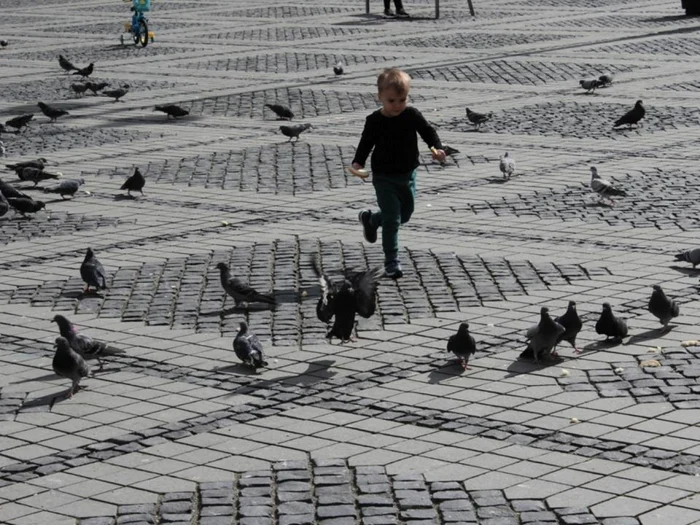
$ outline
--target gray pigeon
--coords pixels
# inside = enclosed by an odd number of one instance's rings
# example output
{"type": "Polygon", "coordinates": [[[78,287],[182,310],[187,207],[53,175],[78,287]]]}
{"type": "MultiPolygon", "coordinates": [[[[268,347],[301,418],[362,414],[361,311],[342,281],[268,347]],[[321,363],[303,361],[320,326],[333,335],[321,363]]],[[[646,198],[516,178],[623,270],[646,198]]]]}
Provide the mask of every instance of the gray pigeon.
{"type": "Polygon", "coordinates": [[[464,370],[469,370],[470,368],[468,364],[470,356],[474,355],[476,351],[476,346],[474,337],[470,335],[468,323],[462,322],[459,327],[457,333],[448,338],[447,351],[451,352],[457,356],[464,370]]]}
{"type": "Polygon", "coordinates": [[[248,325],[243,320],[240,324],[240,328],[236,336],[233,341],[233,348],[236,355],[243,363],[256,369],[269,366],[265,358],[262,345],[256,335],[248,331],[248,325]]]}
{"type": "Polygon", "coordinates": [[[53,370],[58,375],[69,379],[73,382],[68,395],[70,399],[80,388],[79,383],[83,377],[87,377],[90,373],[90,369],[81,356],[71,349],[68,341],[63,337],[57,337],[55,341],[57,349],[52,362],[53,370]]]}
{"type": "Polygon", "coordinates": [[[700,248],[695,248],[675,255],[675,261],[683,261],[692,263],[694,269],[700,262],[700,248]]]}
{"type": "Polygon", "coordinates": [[[669,330],[668,325],[671,319],[677,317],[679,314],[679,304],[675,301],[667,297],[659,285],[653,285],[653,291],[648,304],[648,309],[650,313],[659,319],[659,320],[663,326],[662,332],[665,332],[669,330]]]}
{"type": "Polygon", "coordinates": [[[485,114],[472,111],[467,107],[466,112],[467,119],[473,124],[476,130],[479,130],[482,124],[488,121],[492,118],[493,114],[492,112],[485,114]]]}
{"type": "Polygon", "coordinates": [[[97,258],[96,258],[92,249],[88,247],[84,260],[81,265],[80,270],[81,277],[86,284],[85,293],[89,292],[91,287],[95,288],[97,290],[106,289],[106,274],[103,266],[97,258]]]}
{"type": "Polygon", "coordinates": [[[103,368],[102,357],[124,353],[124,350],[118,349],[110,346],[78,332],[73,324],[65,317],[61,315],[55,315],[53,320],[58,326],[61,336],[67,340],[72,350],[76,352],[84,358],[96,358],[102,371],[103,368]]]}
{"type": "Polygon", "coordinates": [[[576,347],[576,337],[581,330],[583,325],[582,321],[577,312],[575,301],[569,301],[567,311],[563,315],[556,318],[555,322],[559,324],[565,328],[565,331],[558,337],[557,346],[560,342],[564,341],[568,342],[574,349],[575,353],[581,353],[576,347]]]}
{"type": "Polygon", "coordinates": [[[563,326],[551,319],[548,307],[542,307],[540,313],[540,320],[538,324],[532,327],[527,331],[526,336],[528,342],[528,346],[525,351],[531,349],[535,363],[539,363],[540,358],[549,358],[551,355],[560,335],[564,333],[565,329],[563,326]]]}
{"type": "Polygon", "coordinates": [[[67,111],[62,109],[53,107],[40,101],[37,105],[38,105],[40,109],[45,116],[49,117],[51,123],[55,122],[57,118],[70,114],[67,111]]]}
{"type": "Polygon", "coordinates": [[[271,110],[281,119],[292,120],[294,117],[294,113],[287,107],[283,105],[275,104],[265,104],[265,106],[271,110]]]}
{"type": "Polygon", "coordinates": [[[606,343],[611,336],[615,342],[619,342],[628,335],[628,327],[625,320],[617,317],[613,314],[611,306],[609,303],[603,303],[603,309],[600,317],[595,326],[596,334],[606,335],[606,343]]]}
{"type": "Polygon", "coordinates": [[[88,89],[88,85],[86,84],[75,83],[70,86],[72,91],[79,95],[84,95],[84,94],[88,89]]]}
{"type": "Polygon", "coordinates": [[[23,198],[7,197],[7,201],[12,208],[18,212],[23,216],[26,216],[26,214],[36,213],[41,210],[45,208],[45,203],[41,201],[35,201],[30,198],[23,198]]]}
{"type": "Polygon", "coordinates": [[[127,179],[120,188],[120,190],[127,190],[130,197],[131,195],[131,191],[139,191],[143,195],[144,195],[143,191],[142,191],[146,181],[145,178],[140,171],[138,167],[136,167],[134,173],[129,177],[127,179]]]}
{"type": "Polygon", "coordinates": [[[117,102],[121,98],[125,96],[129,91],[129,85],[125,85],[117,89],[101,91],[103,95],[112,98],[114,98],[114,102],[117,102]]]}
{"type": "Polygon", "coordinates": [[[0,191],[4,196],[6,198],[21,198],[30,199],[32,198],[18,190],[9,184],[0,179],[0,191]]]}
{"type": "Polygon", "coordinates": [[[608,72],[603,74],[599,76],[598,80],[599,84],[599,87],[606,87],[612,84],[613,80],[613,74],[608,72]]]}
{"type": "Polygon", "coordinates": [[[339,61],[333,68],[334,74],[337,75],[343,75],[344,73],[344,67],[342,61],[339,61]]]}
{"type": "Polygon", "coordinates": [[[510,157],[507,151],[501,159],[500,158],[499,168],[503,175],[504,179],[509,180],[514,173],[516,168],[514,159],[510,157]]]}
{"type": "Polygon", "coordinates": [[[220,278],[221,284],[226,293],[233,298],[236,309],[241,302],[248,304],[254,302],[260,302],[272,305],[276,304],[274,297],[260,293],[247,284],[237,278],[232,277],[228,266],[225,263],[221,262],[216,265],[220,272],[220,278]]]}
{"type": "Polygon", "coordinates": [[[189,115],[189,111],[177,105],[173,104],[166,105],[156,105],[153,111],[159,111],[164,113],[167,115],[166,120],[170,118],[171,116],[175,119],[189,115]]]}
{"type": "Polygon", "coordinates": [[[13,164],[6,164],[6,167],[14,171],[18,174],[25,168],[32,167],[40,170],[44,170],[48,162],[45,158],[38,158],[38,159],[27,161],[18,162],[13,164]]]}
{"type": "Polygon", "coordinates": [[[326,274],[321,272],[317,261],[313,259],[313,269],[319,279],[322,295],[317,305],[317,316],[322,322],[329,323],[333,318],[333,324],[325,337],[331,341],[334,336],[342,342],[352,340],[353,329],[357,332],[356,321],[356,315],[366,318],[373,316],[376,310],[376,297],[379,280],[384,273],[383,266],[377,266],[366,271],[354,272],[346,272],[342,280],[334,283],[326,274]]]}
{"type": "Polygon", "coordinates": [[[294,138],[296,138],[298,142],[300,134],[308,129],[312,128],[312,124],[306,123],[292,126],[285,126],[287,125],[280,126],[280,130],[283,135],[289,137],[289,142],[294,138]]]}
{"type": "Polygon", "coordinates": [[[10,206],[3,193],[1,191],[0,194],[0,217],[4,216],[9,210],[10,206]]]}
{"type": "Polygon", "coordinates": [[[79,187],[85,183],[84,179],[80,179],[68,179],[63,181],[56,186],[49,188],[44,188],[44,193],[59,193],[64,200],[66,195],[73,197],[79,189],[79,187]]]}
{"type": "Polygon", "coordinates": [[[35,187],[40,182],[47,180],[54,179],[59,179],[62,175],[59,173],[50,173],[37,168],[31,167],[26,167],[17,171],[19,179],[26,182],[33,182],[35,187]]]}
{"type": "Polygon", "coordinates": [[[588,80],[580,80],[579,84],[582,88],[586,90],[586,94],[588,94],[594,92],[596,88],[600,86],[600,83],[598,79],[592,79],[588,80]]]}
{"type": "Polygon", "coordinates": [[[612,205],[614,202],[609,196],[627,196],[626,191],[615,187],[607,179],[602,179],[598,173],[597,168],[591,165],[591,180],[590,185],[592,190],[597,193],[599,197],[599,201],[607,197],[612,205]]]}
{"type": "Polygon", "coordinates": [[[634,108],[627,112],[614,123],[613,128],[616,128],[622,125],[626,124],[630,127],[637,124],[644,118],[645,114],[645,109],[642,100],[638,100],[635,104],[634,108]]]}

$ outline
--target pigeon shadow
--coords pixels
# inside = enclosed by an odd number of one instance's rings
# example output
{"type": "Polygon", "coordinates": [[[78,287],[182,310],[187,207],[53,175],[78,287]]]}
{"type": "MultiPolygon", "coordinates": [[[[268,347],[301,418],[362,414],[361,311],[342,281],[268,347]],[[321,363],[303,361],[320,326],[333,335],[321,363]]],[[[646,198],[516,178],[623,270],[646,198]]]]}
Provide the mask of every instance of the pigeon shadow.
{"type": "Polygon", "coordinates": [[[47,381],[55,379],[59,379],[57,378],[61,377],[54,373],[53,373],[42,376],[33,378],[29,378],[16,382],[11,383],[12,385],[16,385],[37,381],[47,381]]]}
{"type": "Polygon", "coordinates": [[[656,339],[670,332],[672,328],[677,325],[669,325],[669,327],[666,331],[662,327],[655,329],[648,330],[639,334],[635,334],[629,338],[625,345],[629,345],[647,341],[649,340],[656,339]]]}
{"type": "Polygon", "coordinates": [[[613,348],[622,344],[622,340],[603,340],[601,341],[597,341],[588,344],[580,348],[580,353],[577,355],[583,355],[586,353],[590,353],[602,350],[613,348]]]}
{"type": "Polygon", "coordinates": [[[431,384],[439,384],[441,381],[462,375],[462,373],[468,371],[463,368],[459,359],[445,359],[445,363],[428,373],[428,382],[431,384]]]}
{"type": "Polygon", "coordinates": [[[674,270],[678,272],[691,277],[695,277],[699,275],[700,273],[700,269],[688,267],[684,267],[673,265],[675,266],[670,266],[669,268],[674,270]]]}
{"type": "Polygon", "coordinates": [[[591,207],[610,208],[615,207],[611,204],[607,203],[603,201],[590,201],[592,202],[588,202],[584,203],[584,207],[591,207]]]}
{"type": "Polygon", "coordinates": [[[127,194],[117,194],[112,198],[116,201],[120,201],[129,200],[133,201],[139,199],[136,196],[127,194]]]}
{"type": "Polygon", "coordinates": [[[491,177],[485,180],[490,184],[503,184],[507,183],[507,182],[512,179],[508,179],[501,177],[491,177]]]}
{"type": "MultiPolygon", "coordinates": [[[[671,15],[659,17],[641,19],[637,22],[646,23],[658,23],[679,21],[687,19],[692,17],[693,15],[681,14],[682,15],[671,15]]],[[[699,15],[695,15],[696,17],[699,15]]]]}
{"type": "MultiPolygon", "coordinates": [[[[336,361],[325,359],[316,361],[310,361],[306,363],[307,369],[299,373],[285,376],[279,376],[272,380],[268,380],[264,379],[258,382],[252,383],[248,383],[245,387],[254,387],[259,390],[268,386],[277,385],[281,382],[297,385],[306,385],[313,384],[330,379],[338,373],[329,369],[336,361]]],[[[254,376],[260,374],[248,366],[240,363],[214,368],[214,371],[225,373],[239,373],[243,375],[254,376]]],[[[231,395],[236,395],[236,392],[232,392],[231,395]]]]}
{"type": "Polygon", "coordinates": [[[585,96],[596,95],[596,93],[594,92],[588,93],[590,92],[578,92],[573,95],[575,96],[585,96]]]}
{"type": "Polygon", "coordinates": [[[518,357],[515,361],[510,364],[506,369],[508,373],[507,378],[511,378],[520,375],[543,370],[553,366],[557,366],[568,360],[567,358],[557,357],[551,359],[541,360],[536,364],[532,359],[518,357]]]}

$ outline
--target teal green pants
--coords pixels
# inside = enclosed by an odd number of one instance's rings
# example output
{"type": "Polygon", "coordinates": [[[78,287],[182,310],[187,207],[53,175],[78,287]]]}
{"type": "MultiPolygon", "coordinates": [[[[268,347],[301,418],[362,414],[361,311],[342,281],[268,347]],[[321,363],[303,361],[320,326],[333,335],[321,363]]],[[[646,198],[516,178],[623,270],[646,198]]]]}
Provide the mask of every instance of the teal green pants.
{"type": "Polygon", "coordinates": [[[385,256],[385,264],[398,259],[398,232],[401,224],[408,222],[414,210],[416,191],[416,180],[417,172],[414,170],[408,173],[385,175],[378,173],[373,173],[373,182],[380,211],[372,213],[371,223],[375,228],[382,227],[382,245],[385,256]]]}

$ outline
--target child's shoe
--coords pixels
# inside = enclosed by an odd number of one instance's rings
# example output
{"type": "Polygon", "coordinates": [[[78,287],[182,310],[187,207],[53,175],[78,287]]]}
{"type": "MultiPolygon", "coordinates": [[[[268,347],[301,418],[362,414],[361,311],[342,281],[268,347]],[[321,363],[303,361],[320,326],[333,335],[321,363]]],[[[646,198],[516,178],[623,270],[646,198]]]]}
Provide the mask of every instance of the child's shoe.
{"type": "Polygon", "coordinates": [[[370,243],[375,243],[377,239],[377,228],[371,224],[371,219],[372,213],[370,209],[366,209],[359,212],[358,218],[361,223],[363,227],[363,234],[366,241],[370,243]]]}
{"type": "Polygon", "coordinates": [[[398,9],[397,8],[396,15],[399,17],[410,17],[410,15],[402,8],[398,9]]]}
{"type": "Polygon", "coordinates": [[[393,17],[394,15],[393,11],[390,9],[385,9],[384,11],[384,15],[389,17],[393,17]]]}
{"type": "Polygon", "coordinates": [[[385,276],[389,278],[396,279],[403,277],[403,274],[401,266],[398,260],[395,260],[390,262],[385,265],[385,276]]]}

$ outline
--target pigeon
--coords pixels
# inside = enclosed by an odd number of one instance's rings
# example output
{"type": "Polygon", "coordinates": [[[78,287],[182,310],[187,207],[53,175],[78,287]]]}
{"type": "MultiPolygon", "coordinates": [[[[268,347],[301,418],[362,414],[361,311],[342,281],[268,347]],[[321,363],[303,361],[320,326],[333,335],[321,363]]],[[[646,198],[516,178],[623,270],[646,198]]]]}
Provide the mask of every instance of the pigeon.
{"type": "Polygon", "coordinates": [[[160,111],[167,114],[166,120],[172,116],[175,119],[188,115],[189,111],[176,105],[170,104],[172,105],[159,105],[155,106],[154,111],[160,111]]]}
{"type": "MultiPolygon", "coordinates": [[[[576,347],[576,338],[579,332],[581,331],[583,323],[577,312],[575,301],[569,301],[567,311],[561,316],[555,318],[555,322],[559,324],[565,328],[565,331],[557,338],[557,346],[560,342],[564,341],[568,342],[574,349],[575,353],[581,353],[576,347]]],[[[557,355],[554,351],[553,355],[557,355]]]]}
{"type": "Polygon", "coordinates": [[[291,126],[280,126],[281,133],[285,136],[290,137],[288,141],[289,142],[294,138],[296,138],[298,142],[300,134],[311,127],[312,129],[312,125],[308,123],[291,126]]]}
{"type": "Polygon", "coordinates": [[[292,120],[294,117],[294,113],[287,107],[282,105],[274,104],[265,104],[265,107],[267,107],[271,110],[281,119],[292,120]]]}
{"type": "Polygon", "coordinates": [[[683,261],[692,263],[694,269],[700,262],[700,248],[695,248],[675,255],[675,261],[683,261]]]}
{"type": "Polygon", "coordinates": [[[586,90],[586,94],[588,94],[594,92],[596,88],[600,87],[600,83],[598,79],[592,79],[588,80],[580,80],[579,83],[582,88],[586,90]]]}
{"type": "Polygon", "coordinates": [[[52,179],[59,179],[61,175],[60,173],[50,173],[37,168],[29,167],[25,167],[17,172],[19,179],[26,182],[33,182],[35,187],[42,181],[52,179]]]}
{"type": "Polygon", "coordinates": [[[78,68],[74,65],[67,59],[64,56],[60,55],[58,57],[58,61],[60,66],[64,71],[69,72],[73,70],[77,70],[78,68]]]}
{"type": "Polygon", "coordinates": [[[532,352],[535,363],[539,363],[540,359],[544,357],[547,358],[552,355],[553,350],[560,336],[565,332],[565,328],[560,324],[551,319],[548,307],[542,307],[540,313],[540,320],[538,324],[530,328],[526,334],[528,345],[524,353],[532,352]]]}
{"type": "Polygon", "coordinates": [[[659,285],[653,285],[653,291],[648,304],[648,309],[651,314],[658,318],[663,327],[662,332],[665,332],[669,330],[668,325],[671,319],[679,315],[679,304],[675,301],[667,297],[662,289],[659,285]]]}
{"type": "Polygon", "coordinates": [[[344,73],[344,67],[342,61],[339,61],[333,68],[334,74],[337,75],[343,75],[344,73]]]}
{"type": "Polygon", "coordinates": [[[613,128],[616,128],[625,124],[626,124],[630,127],[637,124],[644,118],[645,114],[645,109],[643,105],[642,100],[638,100],[635,104],[634,108],[627,112],[614,123],[613,128]]]}
{"type": "Polygon", "coordinates": [[[41,201],[35,201],[30,198],[24,198],[8,197],[7,200],[11,207],[13,208],[23,216],[30,213],[35,213],[46,207],[45,206],[45,203],[41,201]]]}
{"type": "Polygon", "coordinates": [[[75,68],[77,70],[71,74],[75,75],[79,75],[83,78],[86,78],[90,76],[94,71],[94,63],[90,63],[89,65],[84,68],[80,69],[75,68]]]}
{"type": "Polygon", "coordinates": [[[24,193],[18,190],[12,186],[6,183],[0,178],[0,193],[2,193],[5,198],[20,198],[27,199],[31,200],[31,197],[24,193]]]}
{"type": "Polygon", "coordinates": [[[124,350],[118,349],[110,346],[78,332],[75,327],[67,318],[62,315],[54,315],[53,322],[57,324],[62,338],[64,338],[68,341],[70,348],[83,358],[96,358],[100,367],[99,370],[103,370],[103,363],[100,357],[104,357],[124,353],[124,350]]]}
{"type": "Polygon", "coordinates": [[[601,75],[598,77],[599,87],[606,87],[612,84],[613,80],[613,75],[610,73],[605,73],[601,75]]]}
{"type": "Polygon", "coordinates": [[[6,168],[13,170],[18,174],[25,168],[29,167],[38,169],[43,170],[46,166],[48,162],[45,158],[39,158],[34,160],[19,162],[12,164],[6,164],[6,168]]]}
{"type": "Polygon", "coordinates": [[[49,122],[55,122],[57,118],[66,115],[70,114],[66,111],[59,108],[55,108],[46,104],[42,102],[38,102],[38,105],[42,113],[50,119],[49,122]]]}
{"type": "Polygon", "coordinates": [[[3,39],[4,40],[0,40],[0,47],[4,48],[8,46],[9,44],[9,42],[8,41],[3,39]]]}
{"type": "Polygon", "coordinates": [[[246,322],[242,321],[238,332],[233,341],[233,348],[236,355],[243,363],[255,369],[268,366],[263,350],[262,345],[256,335],[248,331],[248,326],[246,322]]]}
{"type": "Polygon", "coordinates": [[[514,159],[509,156],[508,152],[506,152],[503,157],[500,158],[499,168],[502,173],[505,180],[509,180],[515,172],[515,163],[514,159]]]}
{"type": "Polygon", "coordinates": [[[81,277],[86,284],[85,293],[89,292],[91,287],[95,288],[96,290],[107,289],[106,280],[106,273],[103,266],[95,256],[93,250],[88,246],[85,257],[80,267],[80,273],[81,277]]]}
{"type": "Polygon", "coordinates": [[[16,117],[5,122],[5,126],[11,127],[16,129],[15,133],[19,133],[23,127],[28,127],[28,123],[33,119],[34,115],[32,114],[27,114],[16,117]]]}
{"type": "Polygon", "coordinates": [[[145,185],[145,177],[141,173],[138,167],[136,167],[134,173],[129,177],[127,179],[120,188],[120,190],[127,190],[130,197],[131,195],[131,191],[139,191],[143,195],[144,195],[142,190],[145,185]]]}
{"type": "Polygon", "coordinates": [[[615,342],[619,342],[628,335],[628,329],[626,321],[615,316],[612,311],[611,307],[609,303],[603,303],[603,310],[600,317],[595,326],[596,333],[602,335],[606,335],[606,343],[611,336],[615,342]]]}
{"type": "Polygon", "coordinates": [[[117,102],[121,98],[126,95],[129,91],[129,85],[125,85],[119,88],[112,90],[106,90],[101,93],[109,98],[114,98],[114,102],[117,102]]]}
{"type": "Polygon", "coordinates": [[[6,158],[6,149],[4,143],[5,142],[0,141],[0,157],[4,158],[5,156],[6,158]]]}
{"type": "Polygon", "coordinates": [[[459,327],[457,333],[449,337],[447,347],[447,351],[454,353],[458,358],[464,370],[469,370],[468,362],[471,355],[474,355],[476,351],[476,346],[474,337],[470,335],[468,330],[469,326],[467,322],[462,322],[459,327]]]}
{"type": "Polygon", "coordinates": [[[351,340],[352,332],[356,327],[356,314],[368,319],[376,312],[376,294],[379,280],[384,273],[384,267],[378,266],[368,270],[345,275],[342,282],[333,282],[326,274],[321,272],[317,260],[312,260],[314,270],[319,280],[322,294],[317,305],[317,316],[322,322],[329,323],[332,318],[333,324],[325,337],[331,341],[334,336],[344,342],[351,340]]]}
{"type": "Polygon", "coordinates": [[[97,95],[98,91],[100,91],[109,86],[109,82],[102,82],[96,83],[92,82],[88,82],[87,81],[86,86],[88,90],[92,91],[93,95],[97,95]]]}
{"type": "Polygon", "coordinates": [[[79,189],[79,187],[85,183],[84,179],[80,179],[68,179],[63,181],[56,186],[49,188],[44,188],[44,193],[59,193],[64,201],[67,195],[73,197],[79,189]]]}
{"type": "Polygon", "coordinates": [[[591,189],[599,195],[599,201],[606,197],[607,197],[613,205],[614,201],[608,196],[627,196],[626,191],[615,187],[607,180],[601,178],[595,166],[590,166],[591,174],[591,180],[590,185],[591,189]]]}
{"type": "Polygon", "coordinates": [[[480,126],[484,123],[488,121],[492,118],[493,114],[492,112],[487,113],[489,114],[484,114],[472,111],[467,107],[466,112],[467,119],[474,125],[476,130],[480,129],[480,126]]]}
{"type": "Polygon", "coordinates": [[[83,95],[87,90],[89,85],[85,84],[75,83],[77,84],[71,84],[71,87],[70,85],[72,91],[79,95],[83,95]]]}
{"type": "Polygon", "coordinates": [[[225,263],[221,262],[216,265],[220,272],[220,281],[223,288],[228,295],[232,297],[237,308],[241,302],[248,304],[255,302],[259,302],[271,305],[276,305],[275,299],[270,295],[261,294],[247,284],[237,278],[232,277],[228,266],[225,263]]]}
{"type": "Polygon", "coordinates": [[[0,192],[0,217],[4,216],[9,210],[10,206],[7,200],[2,192],[0,192]]]}
{"type": "Polygon", "coordinates": [[[82,378],[87,377],[90,373],[90,369],[81,356],[71,349],[68,341],[63,337],[58,337],[55,341],[57,349],[53,359],[52,365],[54,372],[58,375],[70,379],[72,383],[68,396],[70,399],[80,388],[79,384],[82,378]]]}

